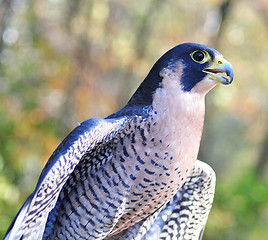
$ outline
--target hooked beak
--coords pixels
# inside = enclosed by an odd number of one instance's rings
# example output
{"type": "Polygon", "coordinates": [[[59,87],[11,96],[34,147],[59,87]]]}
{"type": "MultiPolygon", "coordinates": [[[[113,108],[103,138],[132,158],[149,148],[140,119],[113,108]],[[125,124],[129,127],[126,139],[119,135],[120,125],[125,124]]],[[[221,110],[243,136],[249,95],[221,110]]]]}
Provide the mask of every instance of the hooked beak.
{"type": "Polygon", "coordinates": [[[221,83],[225,85],[228,85],[232,83],[234,75],[234,71],[232,65],[226,60],[222,57],[217,57],[208,68],[204,69],[203,72],[207,73],[210,75],[210,79],[211,79],[217,82],[221,83]]]}

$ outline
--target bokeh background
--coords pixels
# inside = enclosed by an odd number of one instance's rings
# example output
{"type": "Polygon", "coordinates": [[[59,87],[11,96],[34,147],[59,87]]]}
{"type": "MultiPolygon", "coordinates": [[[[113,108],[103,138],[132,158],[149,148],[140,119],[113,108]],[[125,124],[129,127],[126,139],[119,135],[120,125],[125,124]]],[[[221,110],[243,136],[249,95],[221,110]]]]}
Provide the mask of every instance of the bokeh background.
{"type": "Polygon", "coordinates": [[[199,159],[209,163],[217,173],[217,183],[215,201],[207,224],[204,240],[268,240],[268,232],[268,82],[268,0],[168,0],[164,1],[158,0],[91,0],[87,1],[75,0],[0,0],[0,196],[0,239],[24,201],[34,188],[42,168],[53,151],[62,140],[78,123],[92,117],[104,117],[124,106],[131,95],[146,75],[153,64],[161,55],[172,47],[183,42],[199,42],[216,48],[233,64],[235,71],[235,80],[231,86],[219,86],[208,94],[206,119],[199,159]]]}

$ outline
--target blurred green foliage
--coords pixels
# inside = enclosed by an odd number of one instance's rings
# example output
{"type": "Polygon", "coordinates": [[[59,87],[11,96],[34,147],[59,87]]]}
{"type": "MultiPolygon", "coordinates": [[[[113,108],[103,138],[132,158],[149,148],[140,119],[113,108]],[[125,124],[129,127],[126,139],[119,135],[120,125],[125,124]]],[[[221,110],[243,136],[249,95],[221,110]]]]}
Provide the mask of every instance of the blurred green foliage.
{"type": "Polygon", "coordinates": [[[168,1],[152,0],[145,1],[93,0],[89,1],[51,0],[1,0],[0,5],[0,105],[0,238],[2,237],[17,212],[27,197],[33,190],[43,166],[53,151],[61,141],[79,122],[92,117],[104,117],[122,107],[148,72],[153,63],[165,52],[172,47],[182,42],[199,42],[216,48],[233,64],[235,71],[235,80],[232,86],[215,88],[207,97],[207,114],[199,158],[209,163],[215,170],[218,176],[215,200],[206,228],[204,239],[219,240],[223,239],[262,240],[268,239],[268,185],[267,181],[268,141],[268,69],[268,2],[264,0],[210,0],[168,1]]]}
{"type": "Polygon", "coordinates": [[[215,201],[206,231],[206,239],[247,239],[252,240],[263,239],[267,239],[268,233],[268,192],[267,183],[260,179],[256,174],[249,170],[248,170],[232,183],[225,184],[223,183],[218,184],[216,190],[215,201]]]}

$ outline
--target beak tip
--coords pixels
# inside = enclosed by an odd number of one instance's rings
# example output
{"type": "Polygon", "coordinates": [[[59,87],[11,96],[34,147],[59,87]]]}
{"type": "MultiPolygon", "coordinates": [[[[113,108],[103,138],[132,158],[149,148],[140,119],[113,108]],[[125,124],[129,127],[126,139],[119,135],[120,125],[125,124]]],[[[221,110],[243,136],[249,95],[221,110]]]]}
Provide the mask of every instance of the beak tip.
{"type": "Polygon", "coordinates": [[[229,76],[230,80],[227,82],[229,82],[228,85],[232,83],[234,78],[234,73],[233,68],[231,65],[230,67],[227,71],[226,74],[227,72],[227,76],[229,76]]]}
{"type": "Polygon", "coordinates": [[[225,78],[224,76],[224,81],[222,83],[225,85],[229,85],[233,82],[234,76],[234,71],[232,65],[227,61],[225,61],[224,66],[222,70],[224,71],[222,72],[225,72],[228,77],[229,78],[225,78]]]}

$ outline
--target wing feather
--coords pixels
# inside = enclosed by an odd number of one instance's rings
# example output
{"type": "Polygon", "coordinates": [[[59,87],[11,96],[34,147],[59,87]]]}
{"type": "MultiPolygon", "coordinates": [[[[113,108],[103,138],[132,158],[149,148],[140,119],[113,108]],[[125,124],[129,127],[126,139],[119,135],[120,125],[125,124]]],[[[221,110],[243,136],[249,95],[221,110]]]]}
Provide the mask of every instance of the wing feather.
{"type": "Polygon", "coordinates": [[[197,160],[195,165],[186,181],[182,187],[170,201],[162,210],[149,230],[142,239],[143,240],[162,239],[160,240],[175,239],[181,240],[184,239],[201,240],[209,213],[212,206],[215,191],[216,177],[214,170],[207,164],[198,160],[197,160]]]}
{"type": "Polygon", "coordinates": [[[23,239],[23,238],[32,239],[38,239],[42,238],[43,233],[49,212],[54,208],[61,190],[68,178],[84,155],[99,145],[107,143],[117,135],[126,125],[130,121],[131,117],[122,117],[115,119],[100,119],[96,118],[87,120],[81,124],[70,133],[57,148],[48,161],[41,174],[34,192],[30,195],[20,210],[7,232],[4,240],[23,239]]]}

